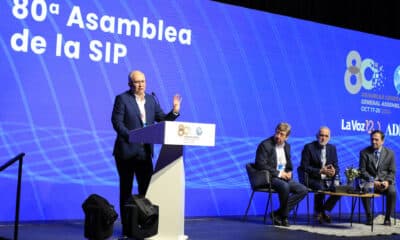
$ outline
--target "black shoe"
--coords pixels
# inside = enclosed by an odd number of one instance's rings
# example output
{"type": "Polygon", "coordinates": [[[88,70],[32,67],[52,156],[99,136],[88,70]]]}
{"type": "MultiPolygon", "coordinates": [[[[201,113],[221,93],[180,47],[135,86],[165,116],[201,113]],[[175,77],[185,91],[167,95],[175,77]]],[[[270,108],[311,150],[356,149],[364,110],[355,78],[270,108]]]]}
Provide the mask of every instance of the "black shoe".
{"type": "Polygon", "coordinates": [[[391,226],[391,220],[389,219],[385,219],[383,225],[387,226],[391,226]]]}
{"type": "Polygon", "coordinates": [[[323,220],[327,223],[331,223],[331,217],[325,213],[322,213],[323,220]]]}
{"type": "Polygon", "coordinates": [[[289,222],[287,217],[283,217],[285,218],[282,218],[281,226],[288,227],[290,226],[289,222]]]}
{"type": "Polygon", "coordinates": [[[274,225],[281,226],[282,224],[282,222],[279,215],[274,212],[273,214],[271,211],[270,216],[271,220],[272,220],[274,225]]]}

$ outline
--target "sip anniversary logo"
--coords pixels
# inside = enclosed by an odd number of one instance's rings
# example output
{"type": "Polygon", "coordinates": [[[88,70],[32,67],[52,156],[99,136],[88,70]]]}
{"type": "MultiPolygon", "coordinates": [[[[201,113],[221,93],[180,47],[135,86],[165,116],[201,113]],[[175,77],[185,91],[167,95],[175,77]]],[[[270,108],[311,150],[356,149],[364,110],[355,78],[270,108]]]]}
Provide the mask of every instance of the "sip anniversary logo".
{"type": "Polygon", "coordinates": [[[387,79],[384,73],[384,66],[371,58],[362,58],[359,52],[354,49],[347,54],[346,61],[346,69],[344,75],[344,84],[345,88],[349,94],[354,95],[358,94],[361,96],[360,103],[360,112],[364,112],[378,114],[391,114],[392,112],[400,109],[400,65],[395,69],[394,69],[393,84],[396,91],[396,95],[387,94],[392,89],[385,88],[385,83],[387,79]]]}

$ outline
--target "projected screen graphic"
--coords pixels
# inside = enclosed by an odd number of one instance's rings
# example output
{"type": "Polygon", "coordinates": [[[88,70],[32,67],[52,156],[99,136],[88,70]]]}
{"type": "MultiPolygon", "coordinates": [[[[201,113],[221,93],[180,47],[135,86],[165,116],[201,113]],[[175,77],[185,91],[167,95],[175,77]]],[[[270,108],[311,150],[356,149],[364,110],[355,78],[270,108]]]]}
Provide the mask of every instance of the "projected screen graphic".
{"type": "MultiPolygon", "coordinates": [[[[6,0],[0,2],[0,72],[1,76],[0,117],[0,165],[21,152],[25,152],[21,202],[21,220],[77,219],[83,218],[82,203],[92,192],[101,195],[118,207],[118,177],[112,153],[115,136],[111,123],[111,113],[115,96],[128,89],[127,73],[138,68],[146,74],[148,93],[154,92],[166,112],[172,109],[172,96],[177,93],[183,97],[180,121],[216,123],[216,147],[185,147],[186,197],[185,216],[218,216],[243,214],[251,191],[245,170],[245,163],[253,162],[258,143],[272,135],[277,122],[284,121],[292,124],[292,132],[288,141],[292,146],[292,160],[296,168],[299,164],[303,145],[315,139],[318,128],[323,125],[330,126],[332,135],[331,142],[337,146],[342,178],[345,183],[343,171],[347,167],[358,166],[359,151],[370,144],[368,133],[374,129],[382,129],[386,133],[385,145],[400,155],[400,61],[396,53],[400,52],[400,41],[208,1],[121,1],[29,0],[16,1],[6,0]]],[[[3,190],[0,211],[0,221],[13,220],[14,213],[17,165],[0,172],[0,185],[3,190]]],[[[265,196],[257,196],[249,214],[263,214],[265,204],[265,196]]],[[[341,211],[350,211],[350,204],[345,201],[341,211]]],[[[299,212],[305,212],[305,207],[301,204],[299,212]]]]}

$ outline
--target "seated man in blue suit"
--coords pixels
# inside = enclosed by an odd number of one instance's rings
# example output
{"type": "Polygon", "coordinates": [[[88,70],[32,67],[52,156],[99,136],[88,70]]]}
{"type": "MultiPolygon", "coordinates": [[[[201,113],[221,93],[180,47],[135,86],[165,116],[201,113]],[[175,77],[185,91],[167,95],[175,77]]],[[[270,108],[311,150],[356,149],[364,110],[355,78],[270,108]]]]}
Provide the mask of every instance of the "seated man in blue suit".
{"type": "MultiPolygon", "coordinates": [[[[326,179],[330,180],[339,172],[337,152],[336,147],[333,145],[328,143],[330,139],[330,129],[324,126],[320,128],[316,136],[317,140],[307,144],[303,147],[300,169],[304,172],[298,174],[306,173],[308,177],[306,185],[313,190],[321,190],[325,187],[322,182],[326,179]]],[[[324,202],[325,194],[317,193],[314,198],[314,207],[318,222],[321,223],[325,222],[330,223],[332,218],[324,211],[331,211],[334,207],[340,197],[336,196],[330,196],[327,201],[324,202]]],[[[305,178],[300,175],[300,179],[305,178]]]]}
{"type": "MultiPolygon", "coordinates": [[[[371,145],[360,151],[360,160],[359,165],[361,177],[365,179],[374,178],[374,188],[375,192],[386,195],[386,211],[383,225],[391,226],[391,215],[395,207],[396,201],[396,193],[395,178],[396,169],[395,156],[393,151],[383,145],[385,136],[383,132],[379,130],[374,130],[370,135],[371,145]]],[[[373,220],[370,207],[371,198],[362,198],[362,200],[367,217],[366,225],[371,225],[373,220]]]]}
{"type": "Polygon", "coordinates": [[[128,78],[128,85],[130,89],[117,96],[116,96],[112,113],[112,121],[113,127],[117,134],[113,152],[119,177],[119,183],[120,195],[119,200],[120,210],[120,214],[123,226],[123,232],[125,233],[124,223],[125,217],[124,205],[132,194],[134,176],[136,175],[139,195],[145,196],[147,190],[150,182],[153,171],[152,156],[153,147],[151,144],[129,143],[129,132],[132,130],[145,127],[159,121],[174,120],[179,116],[181,98],[178,94],[173,97],[173,109],[167,114],[164,113],[154,95],[150,95],[145,92],[146,88],[146,81],[144,73],[136,70],[129,73],[128,78]]]}
{"type": "Polygon", "coordinates": [[[279,123],[275,130],[275,134],[267,139],[263,140],[258,146],[256,154],[255,165],[258,170],[265,170],[269,171],[272,177],[271,180],[271,187],[278,193],[280,205],[279,209],[270,214],[273,216],[274,221],[274,225],[289,226],[288,217],[288,213],[305,197],[308,192],[307,188],[303,185],[293,180],[292,175],[293,167],[291,159],[290,144],[286,142],[291,132],[291,126],[287,123],[279,123]]]}

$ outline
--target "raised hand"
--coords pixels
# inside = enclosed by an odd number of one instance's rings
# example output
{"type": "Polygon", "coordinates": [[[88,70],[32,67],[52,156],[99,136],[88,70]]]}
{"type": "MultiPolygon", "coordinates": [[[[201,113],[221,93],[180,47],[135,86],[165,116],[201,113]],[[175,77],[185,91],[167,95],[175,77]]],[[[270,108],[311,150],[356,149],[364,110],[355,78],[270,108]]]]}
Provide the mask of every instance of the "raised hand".
{"type": "Polygon", "coordinates": [[[173,112],[175,113],[179,113],[180,109],[180,105],[181,105],[182,98],[179,94],[175,94],[173,98],[173,112]]]}

